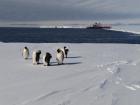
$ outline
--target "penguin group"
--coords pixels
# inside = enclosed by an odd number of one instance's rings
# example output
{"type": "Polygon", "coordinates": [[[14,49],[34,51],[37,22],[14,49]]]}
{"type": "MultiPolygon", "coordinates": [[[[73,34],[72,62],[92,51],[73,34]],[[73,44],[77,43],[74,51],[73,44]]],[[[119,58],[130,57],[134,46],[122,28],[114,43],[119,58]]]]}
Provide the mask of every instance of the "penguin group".
{"type": "MultiPolygon", "coordinates": [[[[56,60],[58,65],[59,65],[63,64],[64,58],[67,58],[69,50],[65,45],[63,48],[58,48],[56,51],[56,60]]],[[[41,52],[42,54],[41,50],[35,50],[34,52],[33,50],[32,57],[32,61],[33,65],[37,65],[41,63],[39,62],[40,60],[41,52]]],[[[43,57],[42,61],[44,66],[50,66],[50,61],[52,57],[52,55],[48,52],[46,52],[43,56],[43,57]]],[[[29,59],[29,50],[27,46],[25,46],[22,52],[22,55],[25,60],[29,59]]]]}

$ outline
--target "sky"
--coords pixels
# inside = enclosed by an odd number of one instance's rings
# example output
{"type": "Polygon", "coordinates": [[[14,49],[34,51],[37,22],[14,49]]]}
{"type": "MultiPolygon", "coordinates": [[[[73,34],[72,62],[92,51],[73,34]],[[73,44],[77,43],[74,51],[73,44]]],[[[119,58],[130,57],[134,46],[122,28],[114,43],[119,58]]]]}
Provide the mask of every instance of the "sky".
{"type": "Polygon", "coordinates": [[[0,21],[35,21],[54,20],[106,20],[125,19],[133,19],[140,18],[140,7],[139,9],[140,0],[0,0],[0,21]]]}

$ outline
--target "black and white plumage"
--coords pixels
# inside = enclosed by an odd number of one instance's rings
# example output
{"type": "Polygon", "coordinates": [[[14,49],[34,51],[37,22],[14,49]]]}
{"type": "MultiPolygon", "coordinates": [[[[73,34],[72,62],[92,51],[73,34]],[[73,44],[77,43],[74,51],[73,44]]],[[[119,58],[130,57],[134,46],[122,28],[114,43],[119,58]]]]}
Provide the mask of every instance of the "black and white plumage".
{"type": "Polygon", "coordinates": [[[24,58],[24,59],[28,59],[29,57],[29,49],[25,46],[23,50],[22,55],[24,58]]]}
{"type": "Polygon", "coordinates": [[[44,66],[49,66],[50,65],[50,61],[52,57],[52,56],[49,52],[45,52],[47,53],[43,56],[43,62],[44,66]]]}
{"type": "Polygon", "coordinates": [[[57,49],[56,59],[58,64],[63,64],[64,58],[64,53],[61,49],[57,49]]]}
{"type": "Polygon", "coordinates": [[[65,55],[66,59],[69,51],[68,47],[67,49],[65,45],[64,47],[65,55]]]}
{"type": "Polygon", "coordinates": [[[34,51],[32,55],[33,64],[35,64],[33,65],[39,64],[40,57],[41,51],[42,50],[36,50],[38,51],[34,51]]]}
{"type": "Polygon", "coordinates": [[[62,49],[61,47],[60,50],[62,50],[64,54],[65,57],[67,58],[69,50],[65,45],[62,49]]]}

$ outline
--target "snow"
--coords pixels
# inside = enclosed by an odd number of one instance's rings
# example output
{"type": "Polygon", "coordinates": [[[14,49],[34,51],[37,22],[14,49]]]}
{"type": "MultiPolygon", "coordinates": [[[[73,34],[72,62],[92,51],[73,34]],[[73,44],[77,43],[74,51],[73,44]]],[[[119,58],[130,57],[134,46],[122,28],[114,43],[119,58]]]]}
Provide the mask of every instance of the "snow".
{"type": "Polygon", "coordinates": [[[0,43],[0,101],[0,105],[138,105],[140,102],[139,98],[140,96],[140,45],[136,44],[90,44],[84,43],[80,44],[64,43],[44,43],[40,44],[24,43],[0,43]],[[51,66],[43,66],[43,64],[35,65],[32,64],[32,52],[38,49],[42,51],[40,63],[45,52],[50,52],[53,57],[51,60],[51,66]],[[67,46],[70,51],[67,58],[64,59],[64,65],[57,65],[56,60],[56,49],[64,46],[67,46]],[[22,56],[22,50],[25,46],[29,47],[30,53],[30,57],[28,60],[24,60],[22,56]]]}

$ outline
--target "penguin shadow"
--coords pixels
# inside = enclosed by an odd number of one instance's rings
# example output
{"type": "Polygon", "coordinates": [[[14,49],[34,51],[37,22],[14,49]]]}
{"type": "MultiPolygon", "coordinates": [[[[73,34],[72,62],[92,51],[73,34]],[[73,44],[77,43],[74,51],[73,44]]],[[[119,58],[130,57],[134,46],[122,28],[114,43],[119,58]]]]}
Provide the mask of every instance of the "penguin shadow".
{"type": "Polygon", "coordinates": [[[66,57],[69,58],[82,58],[82,56],[68,56],[70,57],[66,57]]]}
{"type": "MultiPolygon", "coordinates": [[[[60,64],[57,63],[59,62],[52,62],[51,61],[50,66],[55,66],[68,65],[75,65],[83,63],[81,62],[69,62],[71,63],[68,62],[60,64]]],[[[82,56],[69,56],[66,58],[65,56],[65,59],[77,59],[75,58],[79,59],[77,58],[82,58],[82,56]]]]}
{"type": "Polygon", "coordinates": [[[32,57],[30,57],[26,60],[32,60],[32,57]]]}
{"type": "Polygon", "coordinates": [[[77,62],[65,63],[59,64],[56,62],[51,62],[50,66],[57,66],[70,65],[75,65],[83,63],[81,62],[77,62]]]}
{"type": "Polygon", "coordinates": [[[69,63],[63,63],[63,65],[75,65],[83,63],[81,62],[73,62],[69,63]]]}
{"type": "Polygon", "coordinates": [[[39,62],[37,65],[42,65],[44,64],[39,62]]]}
{"type": "MultiPolygon", "coordinates": [[[[32,57],[27,58],[29,59],[24,59],[27,60],[32,60],[32,57]]],[[[42,57],[40,57],[40,60],[44,58],[42,57]]]]}
{"type": "MultiPolygon", "coordinates": [[[[67,61],[67,63],[59,64],[56,62],[50,62],[50,65],[48,66],[57,66],[70,65],[75,65],[83,63],[81,62],[72,62],[68,63],[67,61]]],[[[82,56],[70,56],[66,58],[64,59],[71,59],[82,58],[82,56]]],[[[40,62],[36,65],[44,65],[42,64],[44,63],[40,62]]],[[[32,60],[32,57],[27,58],[29,59],[25,59],[28,60],[32,60]]],[[[44,58],[42,57],[40,57],[40,60],[44,58]]]]}

